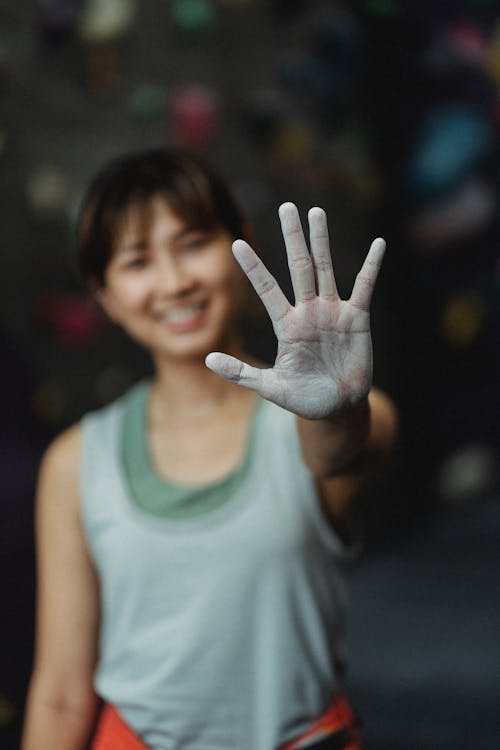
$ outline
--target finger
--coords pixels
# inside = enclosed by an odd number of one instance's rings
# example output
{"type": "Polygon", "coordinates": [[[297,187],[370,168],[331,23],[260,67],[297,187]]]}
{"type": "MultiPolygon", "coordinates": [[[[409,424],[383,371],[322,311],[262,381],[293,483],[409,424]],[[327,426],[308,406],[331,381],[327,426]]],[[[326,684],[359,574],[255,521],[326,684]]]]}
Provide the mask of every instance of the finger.
{"type": "Polygon", "coordinates": [[[326,214],[323,209],[316,207],[310,209],[308,215],[310,234],[310,238],[311,256],[315,273],[317,289],[318,295],[328,299],[338,299],[338,293],[335,280],[331,257],[327,221],[326,214]]]}
{"type": "Polygon", "coordinates": [[[279,214],[287,255],[293,289],[296,302],[306,301],[316,296],[316,287],[314,271],[310,255],[306,244],[298,211],[294,203],[283,203],[279,209],[279,214]]]}
{"type": "Polygon", "coordinates": [[[236,240],[233,244],[233,252],[237,260],[253,286],[263,303],[271,319],[274,323],[281,319],[291,307],[289,302],[274,278],[250,246],[243,240],[236,240]]]}
{"type": "Polygon", "coordinates": [[[368,311],[375,285],[382,262],[386,247],[385,241],[381,238],[378,238],[373,241],[360,271],[357,276],[350,299],[350,303],[357,308],[368,311]]]}
{"type": "Polygon", "coordinates": [[[209,369],[229,381],[258,391],[261,383],[263,370],[252,366],[232,356],[219,352],[212,352],[206,356],[205,363],[209,369]]]}

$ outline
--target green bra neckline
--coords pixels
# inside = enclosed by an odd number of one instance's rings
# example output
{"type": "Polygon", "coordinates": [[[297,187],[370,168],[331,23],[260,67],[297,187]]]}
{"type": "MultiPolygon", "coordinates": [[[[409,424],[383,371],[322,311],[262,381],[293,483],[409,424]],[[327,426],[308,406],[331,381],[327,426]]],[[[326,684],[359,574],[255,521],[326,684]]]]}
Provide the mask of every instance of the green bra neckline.
{"type": "Polygon", "coordinates": [[[135,504],[144,511],[154,516],[175,521],[189,520],[206,515],[227,503],[234,495],[247,476],[254,457],[257,428],[260,419],[262,400],[259,399],[251,417],[243,459],[238,466],[225,477],[207,484],[187,484],[174,482],[160,475],[153,465],[147,443],[147,404],[150,386],[150,380],[142,380],[132,388],[125,398],[121,447],[121,461],[131,496],[135,504]]]}

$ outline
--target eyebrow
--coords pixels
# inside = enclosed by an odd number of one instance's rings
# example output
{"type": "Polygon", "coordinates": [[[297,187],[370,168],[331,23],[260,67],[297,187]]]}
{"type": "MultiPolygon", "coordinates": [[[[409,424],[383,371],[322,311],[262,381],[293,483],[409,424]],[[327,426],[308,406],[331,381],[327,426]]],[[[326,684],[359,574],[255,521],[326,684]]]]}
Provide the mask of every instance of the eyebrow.
{"type": "Polygon", "coordinates": [[[199,227],[186,227],[180,230],[172,235],[171,240],[173,242],[179,241],[189,234],[209,234],[211,230],[207,228],[199,227]]]}
{"type": "Polygon", "coordinates": [[[147,246],[147,242],[144,240],[139,240],[126,243],[119,243],[116,249],[116,253],[122,254],[128,252],[141,252],[146,250],[147,246]]]}

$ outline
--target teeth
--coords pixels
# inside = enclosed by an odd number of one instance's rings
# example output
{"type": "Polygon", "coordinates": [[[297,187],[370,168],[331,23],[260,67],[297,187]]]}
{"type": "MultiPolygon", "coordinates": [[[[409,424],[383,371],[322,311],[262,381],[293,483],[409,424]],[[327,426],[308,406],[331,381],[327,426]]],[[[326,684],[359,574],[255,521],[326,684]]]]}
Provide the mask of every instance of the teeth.
{"type": "Polygon", "coordinates": [[[160,316],[162,320],[175,323],[179,322],[183,322],[195,316],[199,312],[200,308],[198,307],[184,307],[180,308],[174,308],[164,313],[160,316]]]}

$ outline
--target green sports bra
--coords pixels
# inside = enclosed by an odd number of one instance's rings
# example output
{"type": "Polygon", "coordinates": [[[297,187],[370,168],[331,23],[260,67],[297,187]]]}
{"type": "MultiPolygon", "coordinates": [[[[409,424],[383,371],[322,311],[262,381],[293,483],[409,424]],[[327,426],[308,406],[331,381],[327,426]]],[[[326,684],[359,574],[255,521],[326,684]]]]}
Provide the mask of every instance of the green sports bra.
{"type": "Polygon", "coordinates": [[[246,476],[253,459],[257,432],[260,419],[262,401],[260,399],[252,415],[243,458],[239,465],[225,477],[207,484],[193,484],[173,482],[160,475],[153,465],[147,443],[147,403],[150,384],[150,380],[142,380],[125,395],[121,448],[121,461],[132,500],[142,509],[152,515],[172,520],[188,520],[202,516],[218,508],[229,501],[246,476]]]}

